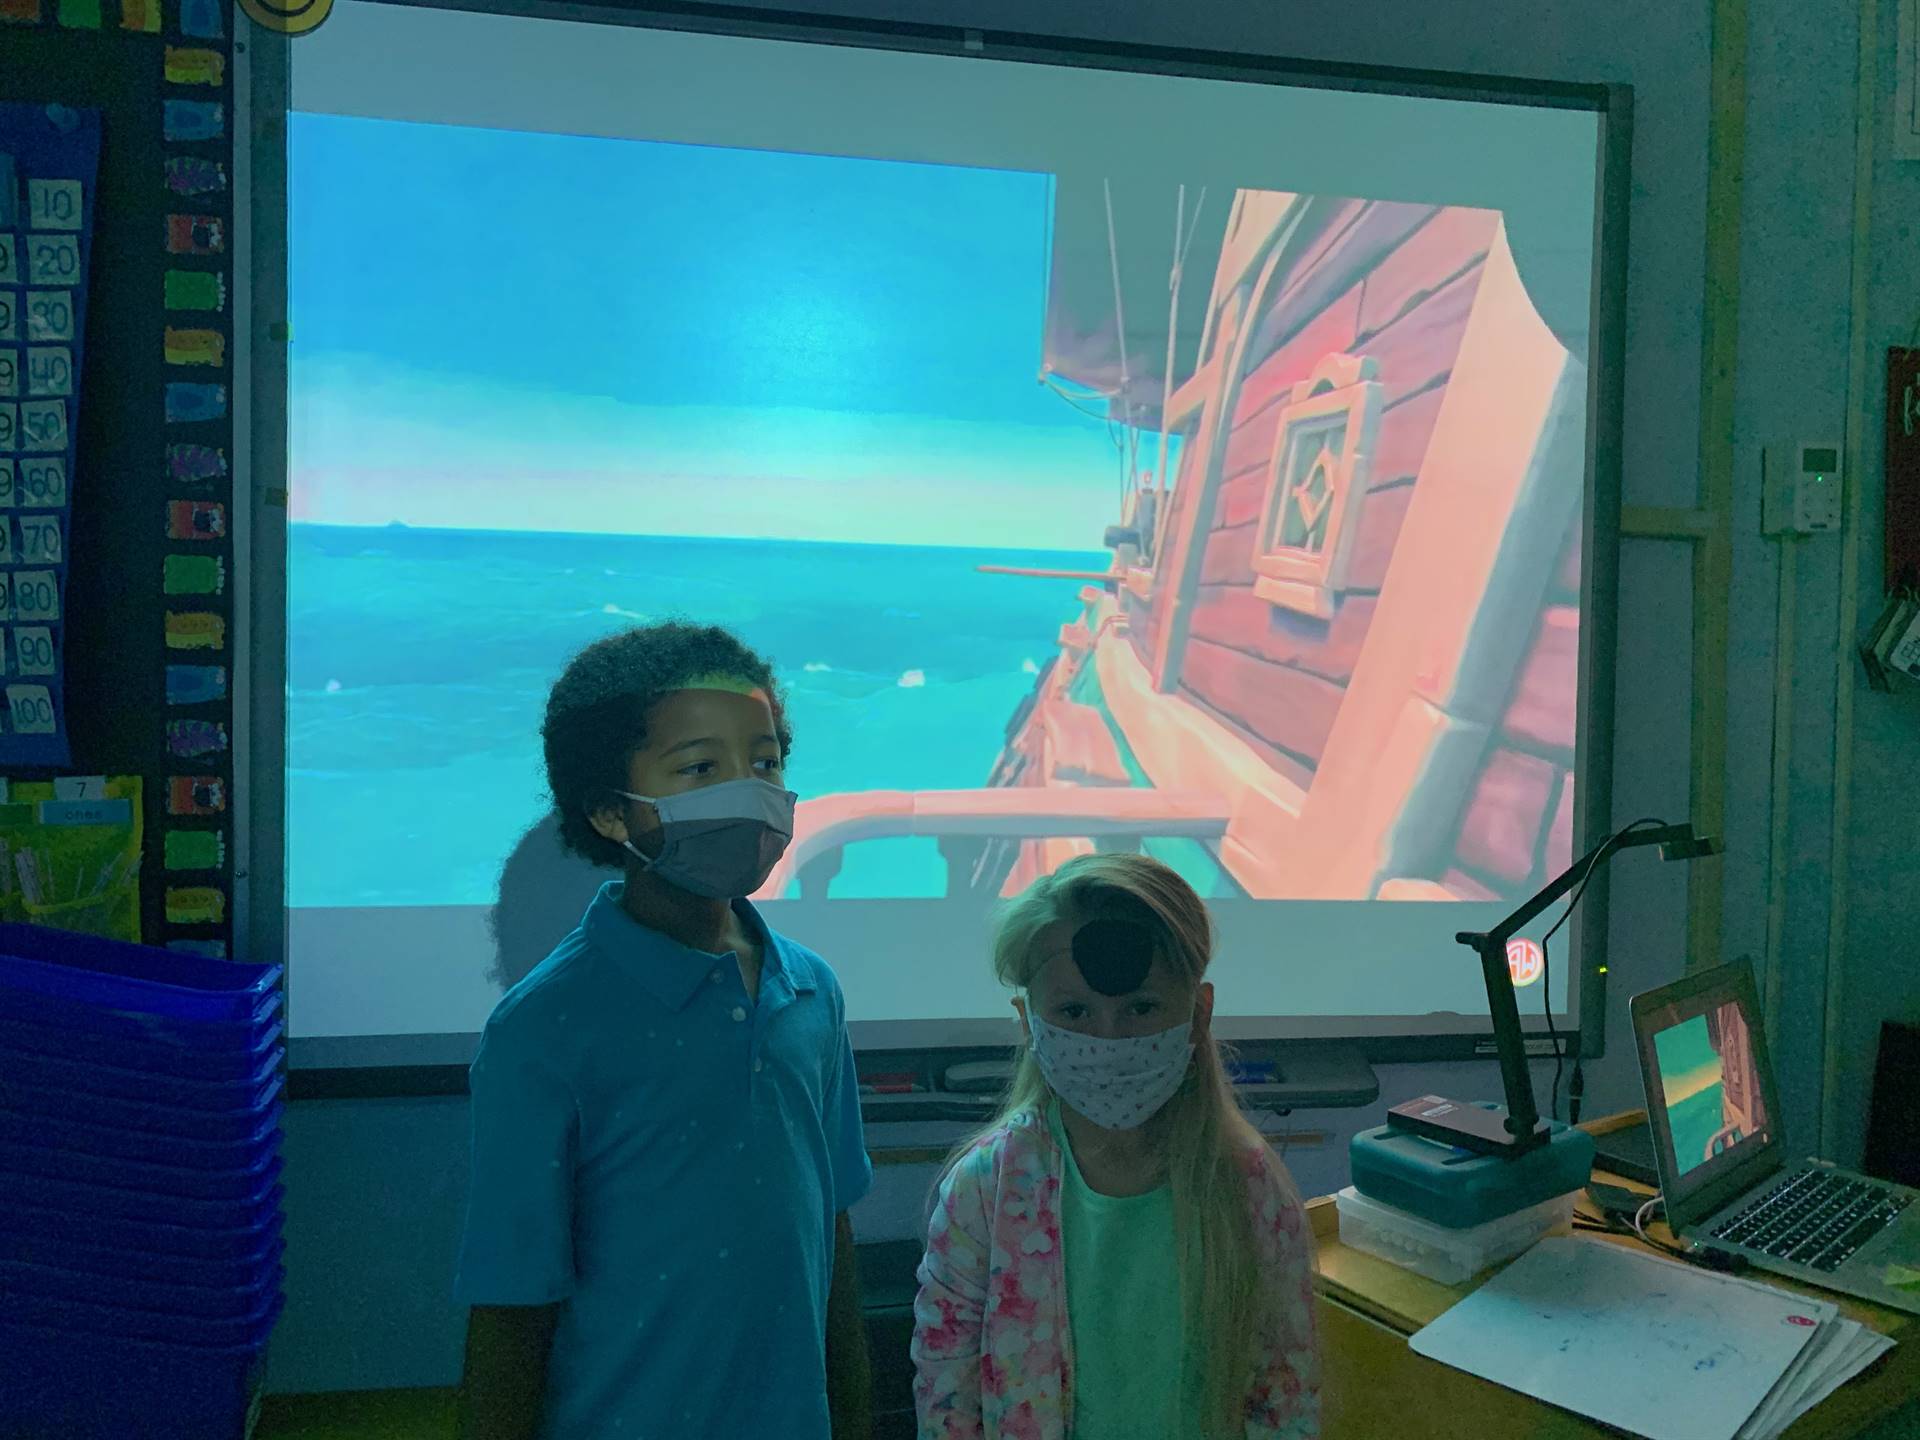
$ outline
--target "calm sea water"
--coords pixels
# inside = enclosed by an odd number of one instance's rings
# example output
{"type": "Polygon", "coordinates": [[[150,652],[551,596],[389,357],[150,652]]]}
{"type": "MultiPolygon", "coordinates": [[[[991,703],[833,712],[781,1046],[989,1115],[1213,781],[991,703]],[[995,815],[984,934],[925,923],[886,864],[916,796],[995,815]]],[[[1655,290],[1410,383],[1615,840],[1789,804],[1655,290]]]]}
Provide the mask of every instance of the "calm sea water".
{"type": "MultiPolygon", "coordinates": [[[[1077,609],[1080,583],[978,574],[980,563],[1104,570],[1106,554],[859,546],[768,541],[345,528],[294,524],[289,579],[289,899],[296,906],[491,904],[501,864],[526,828],[546,811],[537,733],[548,687],[570,655],[602,635],[651,620],[685,618],[728,626],[773,660],[788,690],[796,740],[788,781],[802,796],[862,789],[971,787],[983,783],[1002,745],[1006,724],[1077,609]]],[[[909,840],[854,846],[833,893],[860,896],[938,895],[944,872],[932,841],[909,840]]]]}
{"type": "MultiPolygon", "coordinates": [[[[1702,1163],[1707,1144],[1723,1123],[1724,1085],[1717,1081],[1667,1108],[1676,1155],[1684,1168],[1702,1163]]],[[[1657,1032],[1655,1041],[1658,1064],[1663,1077],[1692,1077],[1702,1072],[1719,1073],[1721,1061],[1713,1047],[1705,1017],[1695,1017],[1657,1032]]]]}
{"type": "Polygon", "coordinates": [[[1669,1122],[1678,1163],[1685,1170],[1704,1163],[1707,1145],[1725,1122],[1723,1085],[1716,1084],[1668,1108],[1669,1122]]]}

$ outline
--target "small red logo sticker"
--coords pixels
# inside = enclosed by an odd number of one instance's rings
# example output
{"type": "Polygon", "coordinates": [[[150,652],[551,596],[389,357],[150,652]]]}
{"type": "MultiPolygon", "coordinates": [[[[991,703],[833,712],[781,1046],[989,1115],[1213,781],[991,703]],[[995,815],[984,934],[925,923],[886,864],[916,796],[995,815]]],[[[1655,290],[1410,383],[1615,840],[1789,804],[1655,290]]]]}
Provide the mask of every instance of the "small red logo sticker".
{"type": "Polygon", "coordinates": [[[1817,1322],[1806,1316],[1794,1315],[1787,1318],[1787,1323],[1806,1328],[1814,1328],[1817,1322]]]}
{"type": "Polygon", "coordinates": [[[1507,945],[1507,956],[1512,983],[1517,987],[1524,987],[1538,981],[1542,975],[1545,963],[1544,952],[1539,944],[1531,939],[1517,938],[1509,941],[1507,945]]]}

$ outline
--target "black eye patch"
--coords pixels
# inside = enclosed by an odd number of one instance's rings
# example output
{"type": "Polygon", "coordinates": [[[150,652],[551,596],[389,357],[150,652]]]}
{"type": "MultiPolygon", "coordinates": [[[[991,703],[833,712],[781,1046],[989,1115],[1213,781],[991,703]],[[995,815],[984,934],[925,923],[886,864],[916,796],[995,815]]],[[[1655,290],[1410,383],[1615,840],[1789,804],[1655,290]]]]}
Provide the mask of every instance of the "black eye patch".
{"type": "Polygon", "coordinates": [[[1104,919],[1087,922],[1076,931],[1071,942],[1071,954],[1087,984],[1095,991],[1106,996],[1120,996],[1138,989],[1144,982],[1150,969],[1155,947],[1155,933],[1145,926],[1126,920],[1104,919]]]}

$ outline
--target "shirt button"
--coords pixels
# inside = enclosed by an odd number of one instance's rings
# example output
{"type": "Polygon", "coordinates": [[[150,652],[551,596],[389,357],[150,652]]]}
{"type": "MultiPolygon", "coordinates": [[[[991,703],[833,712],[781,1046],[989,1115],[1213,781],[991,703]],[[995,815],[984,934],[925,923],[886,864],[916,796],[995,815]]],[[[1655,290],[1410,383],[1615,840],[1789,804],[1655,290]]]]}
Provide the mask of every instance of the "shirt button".
{"type": "Polygon", "coordinates": [[[747,1013],[744,1008],[736,1006],[732,1011],[732,1017],[735,1022],[743,1022],[747,1017],[747,1013]]]}
{"type": "Polygon", "coordinates": [[[723,982],[724,976],[721,970],[717,969],[711,972],[710,979],[711,983],[718,984],[723,982]]]}
{"type": "Polygon", "coordinates": [[[764,1067],[764,1061],[757,1059],[753,1063],[752,1068],[755,1073],[759,1073],[763,1071],[764,1067]]]}

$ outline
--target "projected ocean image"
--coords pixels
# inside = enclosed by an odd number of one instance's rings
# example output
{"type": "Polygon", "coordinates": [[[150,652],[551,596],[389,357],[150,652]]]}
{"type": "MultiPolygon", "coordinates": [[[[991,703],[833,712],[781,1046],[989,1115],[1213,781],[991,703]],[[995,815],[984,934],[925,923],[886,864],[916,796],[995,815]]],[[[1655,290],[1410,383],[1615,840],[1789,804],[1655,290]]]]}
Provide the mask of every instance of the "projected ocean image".
{"type": "Polygon", "coordinates": [[[757,899],[802,905],[831,898],[996,898],[1097,847],[1157,854],[1211,898],[1486,902],[1524,895],[1571,860],[1584,453],[1584,295],[1537,292],[1497,210],[1094,173],[1053,174],[296,114],[292,126],[292,512],[289,583],[289,897],[295,907],[491,906],[508,874],[540,891],[553,864],[537,734],[546,691],[569,656],[601,634],[670,617],[722,624],[770,657],[789,692],[797,742],[787,780],[801,795],[792,847],[757,899]]]}
{"type": "MultiPolygon", "coordinates": [[[[563,659],[603,633],[681,612],[729,626],[766,653],[798,659],[782,666],[796,741],[789,781],[804,796],[868,789],[977,786],[998,756],[1007,719],[1027,693],[1077,587],[1061,582],[1012,583],[974,568],[1013,552],[962,549],[332,527],[293,527],[290,684],[293,810],[336,843],[295,851],[298,894],[306,904],[491,904],[503,857],[544,808],[538,733],[546,689],[563,659]],[[890,601],[922,593],[966,614],[966,626],[929,625],[927,614],[890,601]]],[[[944,869],[930,840],[854,847],[838,885],[866,894],[941,895],[944,869]]],[[[1013,556],[1035,566],[1083,568],[1103,557],[1037,551],[1013,556]]]]}
{"type": "MultiPolygon", "coordinates": [[[[1110,563],[1098,543],[1118,490],[1112,427],[1038,384],[1049,177],[302,116],[294,124],[295,478],[290,568],[290,891],[294,905],[491,904],[503,859],[544,808],[538,733],[545,692],[567,657],[602,633],[681,616],[732,627],[780,667],[798,739],[790,781],[803,797],[880,788],[945,789],[984,785],[1016,711],[1076,610],[1076,581],[979,573],[980,564],[1086,572],[1110,563]],[[380,239],[369,254],[363,196],[378,193],[380,239]]],[[[835,890],[882,895],[941,894],[945,876],[934,841],[907,838],[851,851],[835,890]]]]}

